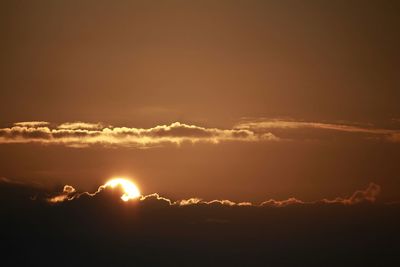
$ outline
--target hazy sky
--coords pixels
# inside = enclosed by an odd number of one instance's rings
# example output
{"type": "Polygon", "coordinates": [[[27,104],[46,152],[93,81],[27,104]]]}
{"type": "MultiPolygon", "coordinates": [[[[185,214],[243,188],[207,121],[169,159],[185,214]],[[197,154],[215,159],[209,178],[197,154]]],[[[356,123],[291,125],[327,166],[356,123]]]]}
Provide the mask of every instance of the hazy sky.
{"type": "Polygon", "coordinates": [[[96,188],[111,176],[121,175],[133,178],[144,193],[158,192],[172,197],[181,198],[197,196],[207,199],[226,198],[238,201],[259,201],[271,198],[283,199],[293,196],[308,200],[348,195],[372,182],[382,187],[381,199],[391,201],[400,199],[400,66],[400,6],[397,1],[278,1],[166,1],[1,1],[0,13],[0,177],[54,185],[70,184],[86,190],[96,188]],[[50,124],[14,124],[41,120],[50,124]],[[89,124],[64,124],[68,122],[84,122],[89,124]]]}

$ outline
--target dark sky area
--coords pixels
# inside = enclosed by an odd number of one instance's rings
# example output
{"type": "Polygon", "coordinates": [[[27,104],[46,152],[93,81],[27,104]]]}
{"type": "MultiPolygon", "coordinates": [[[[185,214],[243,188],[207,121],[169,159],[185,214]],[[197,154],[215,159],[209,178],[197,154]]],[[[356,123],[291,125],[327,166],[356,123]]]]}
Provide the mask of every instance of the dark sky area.
{"type": "Polygon", "coordinates": [[[10,122],[31,120],[104,122],[148,127],[177,120],[229,127],[241,117],[290,117],[309,120],[343,120],[373,123],[399,117],[398,100],[399,45],[398,20],[399,4],[394,1],[272,1],[117,1],[4,1],[1,8],[2,98],[1,112],[8,115],[1,122],[10,122]]]}

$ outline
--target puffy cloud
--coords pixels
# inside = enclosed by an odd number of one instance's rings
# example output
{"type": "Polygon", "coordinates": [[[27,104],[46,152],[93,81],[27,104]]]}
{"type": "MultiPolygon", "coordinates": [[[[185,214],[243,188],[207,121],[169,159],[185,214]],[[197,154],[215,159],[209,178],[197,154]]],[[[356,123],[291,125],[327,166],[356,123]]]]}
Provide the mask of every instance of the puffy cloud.
{"type": "Polygon", "coordinates": [[[271,133],[256,133],[250,130],[242,129],[228,129],[208,128],[176,122],[169,125],[162,125],[151,128],[104,127],[99,124],[93,124],[78,122],[76,123],[64,123],[55,128],[27,124],[21,125],[14,125],[13,127],[0,129],[0,143],[31,143],[54,144],[62,144],[67,146],[78,147],[93,145],[98,144],[108,146],[145,147],[170,143],[178,145],[185,142],[195,143],[199,142],[216,143],[224,141],[251,141],[249,142],[269,140],[274,141],[279,139],[271,133]]]}

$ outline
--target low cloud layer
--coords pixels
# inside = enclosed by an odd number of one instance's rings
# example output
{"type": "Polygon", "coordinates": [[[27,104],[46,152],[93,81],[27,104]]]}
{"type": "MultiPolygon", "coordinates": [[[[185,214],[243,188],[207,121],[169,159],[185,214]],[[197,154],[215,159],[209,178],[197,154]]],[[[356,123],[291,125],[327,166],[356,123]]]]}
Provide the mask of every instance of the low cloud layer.
{"type": "MultiPolygon", "coordinates": [[[[362,190],[358,190],[356,191],[348,197],[338,197],[334,199],[324,199],[316,201],[307,202],[294,198],[293,197],[285,200],[278,200],[270,199],[258,204],[254,204],[250,202],[236,202],[229,200],[215,200],[207,201],[196,197],[187,199],[177,200],[176,201],[163,197],[156,193],[145,195],[130,201],[151,202],[160,202],[172,206],[208,205],[240,206],[267,207],[267,206],[274,207],[283,207],[291,205],[323,204],[333,204],[352,205],[362,203],[374,203],[381,191],[381,187],[374,183],[370,183],[368,187],[362,190]]],[[[101,193],[105,190],[109,190],[111,188],[106,184],[99,187],[97,191],[93,193],[85,192],[80,193],[73,187],[69,185],[65,185],[61,193],[46,199],[51,203],[56,203],[78,199],[83,196],[89,196],[93,197],[101,193]]],[[[123,191],[123,188],[119,188],[123,191]]]]}
{"type": "Polygon", "coordinates": [[[250,142],[266,140],[278,140],[278,138],[270,133],[255,133],[250,130],[242,129],[228,129],[208,128],[176,122],[169,125],[161,125],[151,128],[137,128],[104,126],[100,123],[94,124],[81,122],[67,123],[63,123],[55,127],[51,127],[45,122],[20,122],[11,127],[0,129],[0,143],[26,143],[59,144],[75,147],[81,147],[98,144],[108,146],[139,147],[148,147],[170,143],[179,145],[185,142],[194,143],[203,142],[216,144],[225,141],[231,141],[250,142]]]}

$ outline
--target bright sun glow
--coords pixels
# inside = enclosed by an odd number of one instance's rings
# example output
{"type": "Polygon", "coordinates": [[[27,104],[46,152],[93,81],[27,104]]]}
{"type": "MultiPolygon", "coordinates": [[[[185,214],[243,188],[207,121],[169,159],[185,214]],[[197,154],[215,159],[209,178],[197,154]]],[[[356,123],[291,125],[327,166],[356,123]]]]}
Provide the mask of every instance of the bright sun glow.
{"type": "Polygon", "coordinates": [[[104,186],[114,188],[118,186],[121,186],[124,192],[124,193],[121,197],[122,201],[127,201],[131,199],[135,199],[140,197],[142,195],[141,194],[138,188],[134,183],[127,179],[121,178],[115,178],[108,181],[107,182],[104,186]]]}

